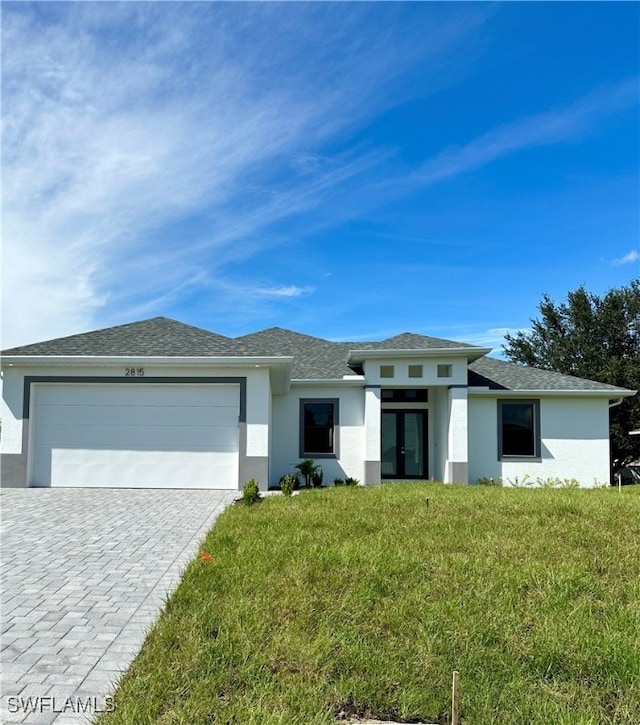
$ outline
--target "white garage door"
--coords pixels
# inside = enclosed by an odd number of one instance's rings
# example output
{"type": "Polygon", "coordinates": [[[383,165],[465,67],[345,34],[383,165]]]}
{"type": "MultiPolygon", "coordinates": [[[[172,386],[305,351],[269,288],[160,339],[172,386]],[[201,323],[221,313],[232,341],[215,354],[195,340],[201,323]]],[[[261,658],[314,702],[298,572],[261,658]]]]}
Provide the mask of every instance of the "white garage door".
{"type": "Polygon", "coordinates": [[[43,384],[34,386],[32,412],[33,436],[31,450],[30,482],[32,486],[153,488],[238,488],[239,412],[239,385],[233,384],[43,384]]]}

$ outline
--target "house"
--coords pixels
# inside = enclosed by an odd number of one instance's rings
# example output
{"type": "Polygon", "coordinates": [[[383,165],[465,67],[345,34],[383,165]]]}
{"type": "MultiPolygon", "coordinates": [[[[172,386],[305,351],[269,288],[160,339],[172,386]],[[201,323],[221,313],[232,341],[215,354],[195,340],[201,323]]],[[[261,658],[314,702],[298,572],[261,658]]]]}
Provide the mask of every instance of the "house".
{"type": "Polygon", "coordinates": [[[337,343],[275,327],[233,339],[162,317],[5,350],[2,359],[3,393],[1,474],[3,486],[240,488],[252,476],[266,489],[303,458],[310,457],[322,465],[326,481],[351,476],[368,485],[387,479],[435,479],[447,482],[476,482],[480,477],[523,478],[577,478],[584,487],[609,480],[609,407],[635,391],[517,365],[486,357],[491,349],[407,332],[379,342],[337,343]]]}

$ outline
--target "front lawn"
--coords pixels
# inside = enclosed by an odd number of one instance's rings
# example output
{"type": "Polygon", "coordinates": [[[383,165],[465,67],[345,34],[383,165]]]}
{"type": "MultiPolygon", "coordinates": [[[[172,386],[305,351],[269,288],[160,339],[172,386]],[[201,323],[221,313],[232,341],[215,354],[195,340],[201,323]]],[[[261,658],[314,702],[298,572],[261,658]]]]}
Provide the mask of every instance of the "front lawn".
{"type": "Polygon", "coordinates": [[[252,507],[234,505],[223,514],[202,546],[213,561],[194,560],[116,693],[116,711],[99,719],[100,725],[161,723],[263,725],[307,725],[334,722],[355,716],[448,724],[451,672],[457,668],[461,679],[460,715],[463,725],[629,725],[640,723],[640,486],[617,490],[540,490],[445,486],[440,484],[389,484],[372,488],[339,488],[304,492],[292,498],[272,497],[252,507]]]}

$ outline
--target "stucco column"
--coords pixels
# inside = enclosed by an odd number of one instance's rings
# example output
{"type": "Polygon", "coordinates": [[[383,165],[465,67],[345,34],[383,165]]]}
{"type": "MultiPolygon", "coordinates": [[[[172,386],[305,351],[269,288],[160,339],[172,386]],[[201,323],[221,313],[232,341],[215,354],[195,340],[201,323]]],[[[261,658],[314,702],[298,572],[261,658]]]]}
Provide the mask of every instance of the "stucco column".
{"type": "Polygon", "coordinates": [[[269,485],[269,457],[271,392],[268,369],[253,370],[247,377],[246,412],[246,421],[240,421],[239,432],[239,489],[241,490],[245,482],[251,478],[255,478],[259,482],[261,490],[266,491],[269,485]]]}
{"type": "Polygon", "coordinates": [[[365,387],[365,400],[364,417],[365,439],[364,484],[368,485],[379,483],[381,479],[381,390],[379,386],[365,387]]]}
{"type": "Polygon", "coordinates": [[[451,386],[448,391],[448,411],[447,458],[445,468],[445,483],[468,483],[468,398],[466,386],[461,387],[451,386]]]}

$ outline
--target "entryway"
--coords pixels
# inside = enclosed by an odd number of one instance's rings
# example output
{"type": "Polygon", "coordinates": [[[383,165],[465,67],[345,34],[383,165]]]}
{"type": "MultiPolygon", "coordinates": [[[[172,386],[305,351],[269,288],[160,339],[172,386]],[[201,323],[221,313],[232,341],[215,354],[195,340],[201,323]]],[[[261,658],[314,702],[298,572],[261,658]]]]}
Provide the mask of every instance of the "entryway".
{"type": "Polygon", "coordinates": [[[422,479],[428,477],[428,412],[424,410],[397,410],[383,409],[382,414],[382,439],[381,443],[382,455],[381,473],[383,479],[422,479]]]}

